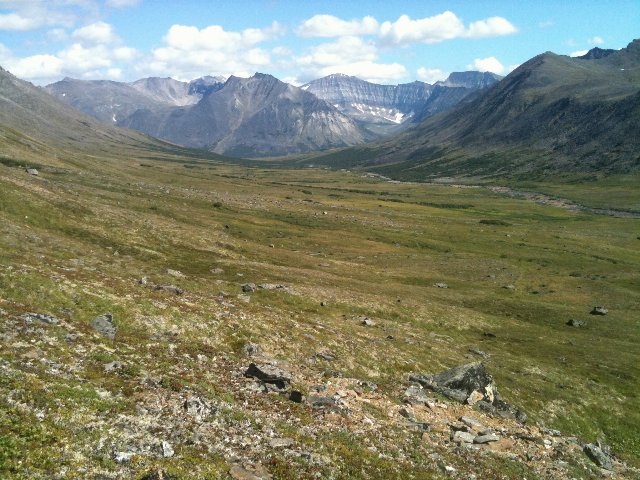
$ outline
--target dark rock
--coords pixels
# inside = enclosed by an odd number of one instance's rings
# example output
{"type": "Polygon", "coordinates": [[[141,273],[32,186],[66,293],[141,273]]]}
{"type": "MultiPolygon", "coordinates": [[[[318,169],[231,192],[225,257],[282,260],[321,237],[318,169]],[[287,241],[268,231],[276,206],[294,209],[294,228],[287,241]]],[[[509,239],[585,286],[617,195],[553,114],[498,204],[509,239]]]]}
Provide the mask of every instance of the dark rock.
{"type": "Polygon", "coordinates": [[[607,470],[613,470],[613,465],[611,457],[598,445],[594,444],[587,444],[583,446],[583,450],[588,457],[598,466],[607,470]]]}
{"type": "Polygon", "coordinates": [[[256,291],[257,289],[256,284],[252,283],[246,283],[241,285],[243,293],[251,293],[256,291]]]}
{"type": "Polygon", "coordinates": [[[481,361],[458,366],[444,372],[434,375],[412,374],[409,379],[423,386],[462,403],[477,404],[482,410],[498,414],[506,418],[514,418],[522,422],[526,421],[526,415],[517,408],[510,405],[501,399],[492,376],[486,370],[481,361]]]}
{"type": "Polygon", "coordinates": [[[300,391],[294,390],[290,392],[289,396],[289,400],[290,400],[295,403],[302,403],[304,399],[303,395],[300,391]]]}
{"type": "Polygon", "coordinates": [[[598,315],[603,316],[608,314],[608,309],[602,306],[594,306],[590,313],[592,315],[598,315]]]}
{"type": "Polygon", "coordinates": [[[491,332],[485,332],[484,331],[483,336],[491,338],[495,338],[497,337],[496,334],[495,334],[491,332]]]}
{"type": "Polygon", "coordinates": [[[91,322],[91,326],[99,333],[107,338],[114,340],[117,330],[113,317],[111,313],[106,314],[100,315],[91,322]]]}
{"type": "Polygon", "coordinates": [[[270,365],[261,365],[259,366],[252,362],[245,372],[245,377],[253,377],[267,384],[271,384],[282,390],[287,388],[292,378],[291,374],[277,367],[270,365]]]}
{"type": "Polygon", "coordinates": [[[58,324],[58,319],[52,315],[37,313],[26,313],[22,315],[23,320],[29,323],[34,321],[38,321],[45,324],[58,324]]]}
{"type": "Polygon", "coordinates": [[[586,322],[581,320],[573,319],[571,319],[566,322],[566,325],[574,327],[582,327],[586,326],[586,322]]]}

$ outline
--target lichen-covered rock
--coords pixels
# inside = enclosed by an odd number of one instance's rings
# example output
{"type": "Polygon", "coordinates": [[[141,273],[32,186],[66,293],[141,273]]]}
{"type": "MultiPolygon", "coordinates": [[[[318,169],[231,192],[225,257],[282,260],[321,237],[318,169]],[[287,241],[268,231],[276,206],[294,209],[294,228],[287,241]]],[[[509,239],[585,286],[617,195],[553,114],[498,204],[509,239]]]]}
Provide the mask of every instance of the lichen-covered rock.
{"type": "Polygon", "coordinates": [[[91,326],[99,333],[107,338],[111,339],[111,340],[115,339],[117,328],[114,321],[111,313],[106,313],[97,317],[91,322],[91,326]]]}

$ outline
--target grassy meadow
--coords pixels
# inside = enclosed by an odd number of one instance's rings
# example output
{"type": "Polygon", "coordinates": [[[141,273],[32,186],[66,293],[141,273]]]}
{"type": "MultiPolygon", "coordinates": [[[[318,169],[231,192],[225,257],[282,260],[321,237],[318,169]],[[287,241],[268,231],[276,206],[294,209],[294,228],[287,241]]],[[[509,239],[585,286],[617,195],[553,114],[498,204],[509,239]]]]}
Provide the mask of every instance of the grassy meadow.
{"type": "MultiPolygon", "coordinates": [[[[93,445],[105,435],[106,424],[89,420],[105,411],[112,416],[134,411],[138,385],[162,371],[161,388],[204,392],[228,406],[228,422],[257,422],[227,386],[225,367],[242,360],[242,346],[249,342],[259,344],[267,354],[318,372],[374,381],[382,392],[398,399],[408,372],[434,373],[479,358],[468,350],[479,349],[490,355],[484,361],[505,400],[522,407],[532,420],[590,442],[602,439],[621,460],[640,468],[640,220],[582,213],[497,194],[484,187],[392,183],[359,172],[241,166],[167,153],[136,151],[124,156],[101,153],[86,158],[61,156],[51,162],[38,157],[0,161],[0,360],[3,373],[0,380],[0,468],[3,478],[46,478],[51,469],[64,469],[59,478],[80,478],[91,464],[109,472],[114,460],[88,449],[69,454],[75,444],[93,445]],[[65,327],[27,328],[32,337],[18,335],[19,316],[25,312],[53,313],[65,327]],[[114,343],[93,336],[88,322],[101,313],[112,312],[119,330],[114,343]],[[294,291],[260,290],[243,298],[240,285],[246,282],[284,284],[294,291]],[[148,289],[137,282],[145,275],[157,284],[175,284],[186,291],[182,296],[148,289]],[[103,375],[102,364],[121,360],[126,366],[116,375],[103,375]],[[218,369],[198,367],[198,354],[218,358],[218,369]],[[307,366],[317,352],[331,352],[336,360],[307,366]],[[38,162],[41,175],[29,176],[22,166],[38,162]],[[358,320],[363,315],[376,321],[375,328],[363,328],[358,320]],[[606,306],[608,316],[589,315],[594,305],[606,306]],[[565,325],[569,318],[588,322],[582,329],[565,325]],[[167,269],[180,271],[185,277],[172,276],[167,269]],[[75,342],[65,340],[70,333],[78,336],[75,342]]],[[[324,447],[359,472],[342,474],[393,478],[392,466],[335,432],[323,435],[324,447]]],[[[612,206],[607,192],[591,198],[588,183],[564,187],[548,184],[539,190],[602,207],[638,210],[637,196],[615,186],[612,206]]],[[[209,455],[205,463],[197,451],[184,447],[179,458],[165,459],[166,467],[182,473],[198,469],[203,478],[215,478],[227,469],[224,458],[209,455]]],[[[506,463],[500,467],[501,478],[520,478],[524,473],[506,463]]],[[[276,458],[271,469],[286,478],[291,467],[276,458]]],[[[303,424],[310,421],[301,410],[293,412],[303,424]]],[[[294,436],[285,422],[275,428],[294,436]]],[[[440,474],[424,471],[426,479],[440,474]]]]}

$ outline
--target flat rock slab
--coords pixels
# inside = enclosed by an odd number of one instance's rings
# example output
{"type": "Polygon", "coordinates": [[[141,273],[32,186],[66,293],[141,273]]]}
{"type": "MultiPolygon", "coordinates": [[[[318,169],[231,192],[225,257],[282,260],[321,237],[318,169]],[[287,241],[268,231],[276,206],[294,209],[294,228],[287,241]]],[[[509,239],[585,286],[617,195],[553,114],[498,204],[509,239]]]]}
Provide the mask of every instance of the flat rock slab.
{"type": "Polygon", "coordinates": [[[456,443],[469,443],[469,444],[473,443],[476,436],[475,434],[463,431],[457,431],[453,434],[452,439],[452,441],[456,443]]]}
{"type": "Polygon", "coordinates": [[[26,313],[22,315],[23,319],[28,322],[38,321],[45,324],[58,324],[58,319],[52,315],[37,313],[26,313]]]}
{"type": "Polygon", "coordinates": [[[484,444],[497,441],[501,439],[497,435],[491,434],[487,434],[485,435],[479,435],[474,438],[473,442],[477,444],[484,444]]]}

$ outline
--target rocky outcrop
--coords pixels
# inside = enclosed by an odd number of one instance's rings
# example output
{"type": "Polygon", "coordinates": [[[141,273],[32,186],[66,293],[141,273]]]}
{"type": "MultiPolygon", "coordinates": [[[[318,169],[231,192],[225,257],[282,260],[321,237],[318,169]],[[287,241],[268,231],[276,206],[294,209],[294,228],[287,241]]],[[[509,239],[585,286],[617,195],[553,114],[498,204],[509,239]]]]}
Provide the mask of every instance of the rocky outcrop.
{"type": "Polygon", "coordinates": [[[458,366],[444,372],[435,375],[415,374],[411,375],[409,379],[423,386],[454,400],[471,405],[475,405],[482,410],[497,414],[503,417],[515,419],[522,422],[526,421],[526,414],[516,407],[510,405],[501,399],[493,378],[486,370],[483,363],[476,362],[458,366]]]}

